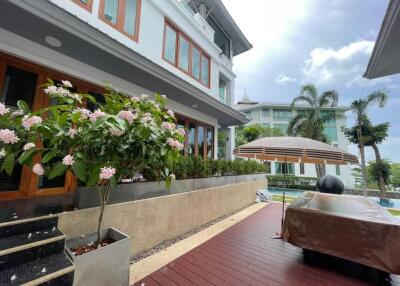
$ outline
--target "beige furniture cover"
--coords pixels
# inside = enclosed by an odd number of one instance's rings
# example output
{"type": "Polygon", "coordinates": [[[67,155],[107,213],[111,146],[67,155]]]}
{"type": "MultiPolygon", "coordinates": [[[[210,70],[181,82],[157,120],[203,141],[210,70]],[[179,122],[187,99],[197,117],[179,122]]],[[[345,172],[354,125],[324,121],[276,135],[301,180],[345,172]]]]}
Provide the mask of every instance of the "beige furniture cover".
{"type": "Polygon", "coordinates": [[[400,219],[393,216],[385,209],[381,207],[372,199],[358,196],[326,194],[315,192],[305,192],[287,208],[284,223],[283,236],[286,241],[296,246],[343,258],[395,274],[400,274],[400,219]]]}

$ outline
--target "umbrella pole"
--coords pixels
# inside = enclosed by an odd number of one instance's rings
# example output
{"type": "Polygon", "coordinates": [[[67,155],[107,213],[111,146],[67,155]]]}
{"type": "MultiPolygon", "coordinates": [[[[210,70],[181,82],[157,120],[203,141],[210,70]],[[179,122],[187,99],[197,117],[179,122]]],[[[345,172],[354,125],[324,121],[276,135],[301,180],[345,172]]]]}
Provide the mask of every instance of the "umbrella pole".
{"type": "Polygon", "coordinates": [[[285,203],[285,199],[286,181],[287,163],[287,159],[285,156],[285,161],[283,171],[283,178],[284,176],[283,185],[283,200],[282,207],[281,224],[281,235],[283,231],[284,219],[285,203]]]}

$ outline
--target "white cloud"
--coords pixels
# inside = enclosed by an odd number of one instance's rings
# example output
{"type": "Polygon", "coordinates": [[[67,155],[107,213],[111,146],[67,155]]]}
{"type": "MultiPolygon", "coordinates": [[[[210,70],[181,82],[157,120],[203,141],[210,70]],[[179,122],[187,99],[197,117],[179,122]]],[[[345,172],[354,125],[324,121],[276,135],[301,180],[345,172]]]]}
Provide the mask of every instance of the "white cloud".
{"type": "Polygon", "coordinates": [[[298,81],[294,78],[292,78],[284,74],[280,74],[276,77],[275,82],[278,84],[285,84],[294,82],[298,81]]]}
{"type": "Polygon", "coordinates": [[[366,67],[370,55],[374,45],[373,41],[360,40],[351,43],[338,49],[326,48],[316,48],[311,51],[310,56],[306,61],[303,71],[304,75],[304,81],[314,82],[317,84],[344,84],[348,86],[369,84],[374,83],[371,81],[363,80],[362,75],[366,67]]]}

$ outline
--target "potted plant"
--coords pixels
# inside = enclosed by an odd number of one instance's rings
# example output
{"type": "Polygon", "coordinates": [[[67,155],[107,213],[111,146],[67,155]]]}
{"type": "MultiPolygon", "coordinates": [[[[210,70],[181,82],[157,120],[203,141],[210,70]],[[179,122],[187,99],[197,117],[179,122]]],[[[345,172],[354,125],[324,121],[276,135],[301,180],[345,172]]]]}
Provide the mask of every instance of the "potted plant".
{"type": "Polygon", "coordinates": [[[157,180],[165,180],[168,187],[175,176],[170,173],[166,163],[177,159],[184,137],[184,130],[176,128],[174,113],[170,110],[166,111],[166,97],[156,94],[153,101],[146,94],[139,97],[129,97],[111,89],[104,95],[105,103],[98,103],[91,95],[72,93],[72,84],[66,80],[57,85],[50,79],[43,90],[51,98],[52,106],[34,112],[30,111],[28,105],[22,101],[18,102],[19,109],[14,111],[0,104],[0,156],[5,158],[1,169],[11,174],[16,163],[30,166],[36,175],[47,176],[50,180],[71,171],[78,179],[80,184],[97,189],[100,204],[97,228],[97,232],[66,242],[71,248],[70,254],[76,265],[75,282],[80,285],[127,285],[129,277],[129,238],[124,234],[112,228],[102,231],[103,216],[111,191],[120,182],[132,181],[137,174],[151,171],[157,180]],[[91,111],[84,108],[88,101],[98,109],[91,111]],[[95,282],[97,276],[102,283],[95,282]],[[105,271],[107,278],[100,274],[105,271]]]}

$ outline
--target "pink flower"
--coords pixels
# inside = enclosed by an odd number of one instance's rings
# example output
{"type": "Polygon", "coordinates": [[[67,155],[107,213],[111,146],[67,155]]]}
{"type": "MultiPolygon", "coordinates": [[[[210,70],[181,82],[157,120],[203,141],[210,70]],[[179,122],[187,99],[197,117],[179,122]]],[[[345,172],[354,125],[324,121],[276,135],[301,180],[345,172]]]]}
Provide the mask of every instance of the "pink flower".
{"type": "Polygon", "coordinates": [[[37,146],[33,143],[28,143],[23,146],[23,150],[26,151],[36,147],[37,146]]]}
{"type": "Polygon", "coordinates": [[[8,113],[9,112],[9,108],[5,108],[7,107],[2,103],[0,103],[0,115],[4,115],[8,113]]]}
{"type": "Polygon", "coordinates": [[[102,180],[107,180],[111,178],[115,175],[116,171],[116,169],[111,167],[103,167],[100,172],[99,177],[102,180]]]}
{"type": "Polygon", "coordinates": [[[137,102],[141,99],[138,98],[140,97],[134,96],[130,98],[132,100],[130,101],[137,102]]]}
{"type": "Polygon", "coordinates": [[[67,135],[71,138],[73,138],[79,133],[77,129],[75,128],[70,128],[68,132],[67,131],[67,135]]]}
{"type": "Polygon", "coordinates": [[[112,135],[118,137],[122,136],[124,133],[125,132],[116,128],[110,128],[109,131],[111,134],[112,135]]]}
{"type": "Polygon", "coordinates": [[[168,115],[172,117],[174,116],[174,113],[170,108],[167,112],[168,115]]]}
{"type": "Polygon", "coordinates": [[[63,86],[68,88],[72,88],[72,86],[71,82],[70,82],[67,80],[63,80],[61,81],[63,86]]]}
{"type": "Polygon", "coordinates": [[[175,149],[180,150],[184,147],[182,143],[179,142],[179,141],[172,138],[169,138],[168,137],[167,142],[171,147],[175,149]]]}
{"type": "Polygon", "coordinates": [[[125,110],[121,110],[118,114],[117,116],[122,119],[123,119],[127,120],[131,125],[133,122],[137,117],[137,115],[132,112],[128,110],[128,111],[125,110]]]}
{"type": "Polygon", "coordinates": [[[93,122],[95,122],[97,119],[106,115],[107,114],[99,110],[97,110],[95,111],[89,115],[89,119],[93,122]]]}
{"type": "Polygon", "coordinates": [[[86,119],[90,116],[91,112],[90,110],[83,108],[77,108],[76,111],[79,111],[81,114],[81,119],[86,119]]]}
{"type": "Polygon", "coordinates": [[[63,161],[62,161],[64,165],[68,166],[72,166],[74,163],[74,157],[71,155],[66,155],[63,159],[63,161]]]}
{"type": "Polygon", "coordinates": [[[42,123],[42,118],[38,116],[34,116],[28,117],[30,116],[26,115],[22,118],[22,125],[25,129],[29,130],[30,128],[36,124],[38,124],[42,123]]]}
{"type": "Polygon", "coordinates": [[[151,114],[149,113],[145,113],[142,118],[142,123],[147,124],[145,123],[149,123],[153,121],[153,118],[151,114]]]}
{"type": "Polygon", "coordinates": [[[167,130],[171,130],[170,131],[175,129],[175,124],[167,122],[163,122],[161,126],[163,126],[161,127],[167,130]]]}
{"type": "Polygon", "coordinates": [[[3,147],[1,150],[0,148],[0,159],[6,156],[6,151],[3,147]]]}
{"type": "Polygon", "coordinates": [[[13,112],[12,112],[11,116],[14,117],[20,116],[24,114],[23,110],[19,109],[17,110],[13,112]]]}
{"type": "Polygon", "coordinates": [[[1,141],[6,144],[12,144],[16,143],[20,140],[15,134],[13,130],[5,129],[0,129],[0,141],[1,141]]]}
{"type": "Polygon", "coordinates": [[[44,92],[47,94],[53,94],[57,93],[57,91],[58,87],[56,86],[48,86],[48,87],[44,89],[44,92]]]}
{"type": "Polygon", "coordinates": [[[43,176],[45,172],[41,164],[35,164],[32,169],[32,171],[36,174],[40,176],[43,176]]]}
{"type": "Polygon", "coordinates": [[[183,136],[185,136],[186,132],[185,129],[181,128],[179,128],[178,130],[177,128],[177,133],[183,136]]]}
{"type": "Polygon", "coordinates": [[[149,96],[145,94],[142,94],[140,97],[141,100],[146,100],[149,96]]]}

